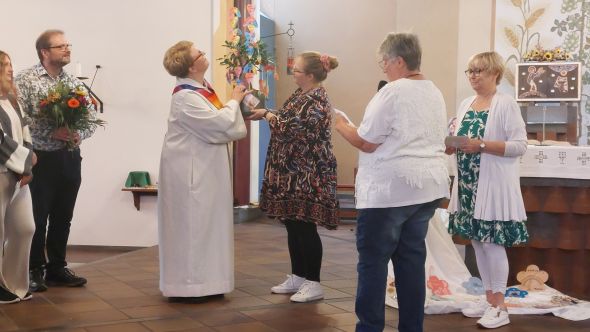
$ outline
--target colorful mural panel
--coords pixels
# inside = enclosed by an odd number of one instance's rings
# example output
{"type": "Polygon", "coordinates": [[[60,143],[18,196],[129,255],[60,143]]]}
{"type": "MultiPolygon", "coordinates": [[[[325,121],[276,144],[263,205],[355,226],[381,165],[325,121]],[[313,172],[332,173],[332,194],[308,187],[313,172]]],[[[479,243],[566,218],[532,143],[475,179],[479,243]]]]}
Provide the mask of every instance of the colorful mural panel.
{"type": "MultiPolygon", "coordinates": [[[[590,0],[496,0],[495,44],[495,50],[505,58],[507,67],[500,89],[505,92],[514,94],[516,81],[514,73],[516,64],[522,62],[541,50],[553,50],[552,54],[558,53],[569,54],[568,61],[581,62],[581,99],[579,103],[580,128],[578,144],[583,145],[590,145],[589,131],[590,127],[590,57],[590,0]]],[[[547,55],[547,60],[554,60],[547,55]]],[[[540,58],[545,54],[539,54],[540,58]]]]}

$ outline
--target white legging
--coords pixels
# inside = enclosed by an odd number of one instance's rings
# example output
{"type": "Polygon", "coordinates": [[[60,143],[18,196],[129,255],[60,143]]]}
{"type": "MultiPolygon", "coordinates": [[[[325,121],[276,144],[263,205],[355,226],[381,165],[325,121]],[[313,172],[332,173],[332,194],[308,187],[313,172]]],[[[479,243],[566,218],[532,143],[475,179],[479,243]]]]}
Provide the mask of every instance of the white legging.
{"type": "Polygon", "coordinates": [[[486,291],[490,290],[494,293],[500,292],[504,294],[506,289],[509,269],[506,251],[504,246],[492,243],[486,243],[473,240],[471,242],[475,252],[478,269],[485,289],[486,291]]]}

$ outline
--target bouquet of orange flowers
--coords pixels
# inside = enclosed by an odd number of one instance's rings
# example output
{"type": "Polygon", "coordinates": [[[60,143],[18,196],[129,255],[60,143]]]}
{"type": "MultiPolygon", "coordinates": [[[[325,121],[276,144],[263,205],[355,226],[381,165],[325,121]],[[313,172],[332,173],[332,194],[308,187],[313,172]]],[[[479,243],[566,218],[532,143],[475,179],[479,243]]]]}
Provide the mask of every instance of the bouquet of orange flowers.
{"type": "MultiPolygon", "coordinates": [[[[46,120],[54,129],[65,127],[72,132],[88,130],[96,126],[104,126],[106,122],[96,117],[93,110],[93,99],[90,98],[86,89],[82,86],[71,87],[61,82],[54,87],[48,90],[47,95],[41,98],[39,102],[39,110],[36,114],[36,118],[46,120]]],[[[76,147],[71,138],[68,142],[68,148],[76,147]]]]}

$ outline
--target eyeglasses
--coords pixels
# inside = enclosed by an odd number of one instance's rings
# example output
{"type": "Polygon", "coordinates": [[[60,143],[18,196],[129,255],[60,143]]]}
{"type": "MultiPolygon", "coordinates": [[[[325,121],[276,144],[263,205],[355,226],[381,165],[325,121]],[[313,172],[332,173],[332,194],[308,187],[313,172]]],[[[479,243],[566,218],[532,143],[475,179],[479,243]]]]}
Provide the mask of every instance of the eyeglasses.
{"type": "Polygon", "coordinates": [[[388,61],[397,59],[400,56],[396,56],[392,57],[384,58],[378,62],[379,67],[383,70],[387,65],[388,63],[388,61]]]}
{"type": "Polygon", "coordinates": [[[480,76],[482,72],[486,71],[483,69],[475,68],[477,69],[468,69],[464,71],[465,75],[469,77],[469,76],[474,75],[476,77],[480,76]]]}
{"type": "Polygon", "coordinates": [[[67,48],[71,48],[72,46],[72,44],[60,44],[62,45],[50,46],[49,45],[48,49],[58,49],[62,51],[65,51],[67,48]]]}
{"type": "Polygon", "coordinates": [[[195,58],[193,61],[193,64],[200,58],[206,54],[205,52],[199,51],[199,53],[195,58]]]}

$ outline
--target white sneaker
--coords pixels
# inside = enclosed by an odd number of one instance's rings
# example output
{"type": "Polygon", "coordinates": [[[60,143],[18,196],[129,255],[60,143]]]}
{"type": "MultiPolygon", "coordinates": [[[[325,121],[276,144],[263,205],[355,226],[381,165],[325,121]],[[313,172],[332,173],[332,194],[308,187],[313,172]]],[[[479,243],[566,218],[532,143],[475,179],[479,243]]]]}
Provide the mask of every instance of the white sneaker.
{"type": "Polygon", "coordinates": [[[321,299],[325,296],[324,295],[323,290],[321,285],[319,282],[315,281],[306,280],[295,294],[291,296],[290,300],[294,302],[308,302],[321,299]]]}
{"type": "Polygon", "coordinates": [[[496,307],[489,307],[481,318],[477,322],[477,324],[485,328],[491,329],[506,325],[510,323],[509,316],[507,311],[496,307]]]}
{"type": "Polygon", "coordinates": [[[287,275],[287,279],[282,283],[280,285],[274,286],[270,289],[272,293],[281,294],[287,294],[296,293],[299,289],[306,279],[293,274],[289,274],[291,275],[287,275]]]}
{"type": "Polygon", "coordinates": [[[462,314],[467,317],[474,318],[479,318],[483,316],[485,312],[490,306],[490,305],[487,301],[483,300],[484,301],[480,301],[473,306],[468,307],[461,310],[462,314]]]}

